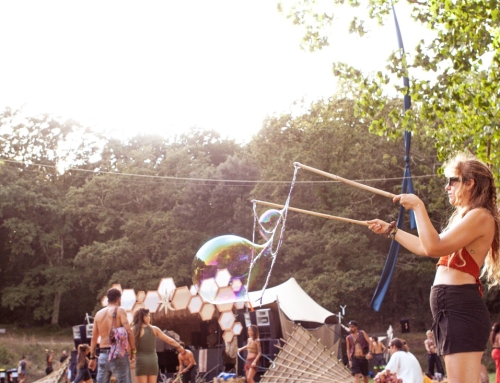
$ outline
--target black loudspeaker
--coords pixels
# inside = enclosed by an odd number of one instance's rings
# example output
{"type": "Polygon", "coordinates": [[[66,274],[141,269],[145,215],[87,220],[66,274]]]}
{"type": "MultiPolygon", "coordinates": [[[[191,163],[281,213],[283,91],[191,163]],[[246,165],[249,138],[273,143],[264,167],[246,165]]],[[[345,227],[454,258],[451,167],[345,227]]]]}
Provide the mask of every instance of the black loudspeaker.
{"type": "Polygon", "coordinates": [[[273,314],[270,309],[261,309],[255,311],[256,325],[258,326],[260,339],[276,339],[276,327],[273,319],[273,314]]]}
{"type": "Polygon", "coordinates": [[[167,358],[165,350],[160,352],[157,352],[158,363],[160,372],[162,373],[166,373],[167,371],[167,358]]]}
{"type": "Polygon", "coordinates": [[[92,335],[87,333],[87,326],[89,325],[81,325],[77,326],[73,326],[73,334],[75,349],[77,349],[80,344],[86,344],[90,345],[92,335]]]}
{"type": "Polygon", "coordinates": [[[178,356],[176,350],[167,350],[166,352],[165,350],[166,358],[166,366],[167,372],[172,373],[170,372],[175,373],[177,370],[179,362],[178,361],[178,356]]]}
{"type": "Polygon", "coordinates": [[[81,325],[77,327],[79,327],[79,331],[80,335],[81,343],[87,343],[88,345],[87,333],[86,329],[86,325],[81,325]]]}
{"type": "Polygon", "coordinates": [[[6,376],[5,380],[9,382],[10,383],[18,383],[18,373],[17,368],[13,368],[15,369],[10,369],[6,370],[6,376]]]}
{"type": "MultiPolygon", "coordinates": [[[[268,357],[269,359],[274,360],[275,356],[279,353],[280,349],[275,346],[281,346],[281,343],[279,339],[263,339],[265,340],[261,340],[261,348],[262,354],[268,357]]],[[[261,364],[265,367],[269,367],[269,360],[265,361],[264,359],[261,364]]]]}
{"type": "Polygon", "coordinates": [[[410,324],[409,319],[408,319],[405,318],[400,320],[401,328],[401,332],[404,333],[410,333],[410,324]]]}

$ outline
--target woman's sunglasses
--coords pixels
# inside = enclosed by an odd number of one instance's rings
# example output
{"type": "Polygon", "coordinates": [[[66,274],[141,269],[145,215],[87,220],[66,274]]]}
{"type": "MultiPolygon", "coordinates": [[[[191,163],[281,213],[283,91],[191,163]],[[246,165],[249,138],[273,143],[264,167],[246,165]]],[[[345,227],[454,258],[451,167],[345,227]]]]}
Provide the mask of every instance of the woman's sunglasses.
{"type": "Polygon", "coordinates": [[[446,180],[446,186],[451,186],[455,183],[457,182],[461,182],[461,181],[460,177],[447,177],[446,180]]]}

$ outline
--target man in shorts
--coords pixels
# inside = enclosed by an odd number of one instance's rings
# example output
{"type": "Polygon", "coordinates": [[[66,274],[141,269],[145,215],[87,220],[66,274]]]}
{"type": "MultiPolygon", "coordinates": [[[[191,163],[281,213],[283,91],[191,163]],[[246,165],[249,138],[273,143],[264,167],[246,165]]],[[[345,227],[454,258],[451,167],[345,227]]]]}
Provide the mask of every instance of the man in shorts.
{"type": "Polygon", "coordinates": [[[369,372],[367,354],[371,355],[369,351],[370,347],[370,341],[367,334],[362,330],[358,330],[358,323],[354,320],[349,321],[349,329],[350,333],[346,338],[347,351],[349,362],[349,366],[353,375],[355,378],[355,383],[360,383],[360,377],[363,376],[364,383],[368,383],[368,378],[369,372]]]}
{"type": "Polygon", "coordinates": [[[370,351],[373,357],[373,369],[375,374],[385,369],[386,362],[384,356],[386,348],[384,344],[378,340],[378,337],[372,335],[371,347],[370,351]]]}

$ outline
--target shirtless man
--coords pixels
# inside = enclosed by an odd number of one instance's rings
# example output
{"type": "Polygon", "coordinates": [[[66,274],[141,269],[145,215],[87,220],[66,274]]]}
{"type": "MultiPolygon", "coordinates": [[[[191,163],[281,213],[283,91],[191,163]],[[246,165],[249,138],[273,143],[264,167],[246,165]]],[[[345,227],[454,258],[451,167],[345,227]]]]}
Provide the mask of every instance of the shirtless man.
{"type": "Polygon", "coordinates": [[[439,378],[444,375],[444,372],[440,357],[437,354],[436,345],[433,333],[430,329],[426,332],[427,338],[424,342],[425,347],[427,351],[428,366],[428,370],[426,374],[430,379],[434,378],[435,366],[437,371],[441,375],[437,377],[439,378]]]}
{"type": "Polygon", "coordinates": [[[368,383],[368,361],[366,356],[369,351],[370,341],[367,334],[361,330],[358,331],[358,323],[352,319],[349,323],[349,327],[350,335],[347,336],[346,341],[347,351],[349,362],[349,366],[353,375],[355,376],[355,383],[360,383],[360,376],[363,376],[364,383],[368,383]]]}
{"type": "Polygon", "coordinates": [[[385,345],[382,342],[378,341],[378,337],[372,335],[371,340],[372,338],[371,344],[370,351],[373,357],[373,367],[375,374],[383,370],[384,370],[386,362],[384,357],[384,353],[386,349],[385,345]]]}
{"type": "Polygon", "coordinates": [[[131,351],[130,360],[134,361],[136,352],[135,345],[135,340],[124,309],[120,307],[121,301],[121,293],[118,289],[112,288],[107,291],[108,306],[98,311],[94,318],[94,323],[90,351],[90,359],[89,368],[94,370],[96,366],[96,359],[95,352],[99,336],[101,337],[100,344],[100,354],[98,360],[98,370],[96,379],[97,383],[109,383],[112,373],[116,378],[118,383],[131,383],[131,377],[130,366],[126,349],[124,356],[108,361],[108,356],[111,346],[109,339],[109,335],[112,328],[113,314],[117,307],[117,312],[115,322],[115,328],[122,327],[126,330],[131,351]]]}
{"type": "Polygon", "coordinates": [[[177,348],[179,355],[178,353],[179,367],[179,374],[182,374],[182,382],[187,383],[191,380],[191,383],[195,383],[197,372],[196,363],[193,355],[191,351],[184,349],[185,346],[183,342],[179,342],[181,346],[177,348]]]}

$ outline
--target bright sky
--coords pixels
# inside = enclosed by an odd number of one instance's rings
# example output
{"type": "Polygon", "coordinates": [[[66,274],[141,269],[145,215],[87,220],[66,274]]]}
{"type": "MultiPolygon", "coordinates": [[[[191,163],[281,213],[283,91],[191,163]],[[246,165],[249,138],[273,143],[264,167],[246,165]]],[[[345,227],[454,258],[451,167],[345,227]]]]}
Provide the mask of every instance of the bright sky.
{"type": "MultiPolygon", "coordinates": [[[[266,116],[289,111],[293,102],[304,98],[310,102],[334,93],[335,80],[331,70],[331,62],[339,60],[362,63],[368,69],[384,69],[384,61],[397,44],[393,22],[380,30],[370,39],[349,37],[347,32],[328,49],[318,53],[302,52],[298,46],[303,31],[277,12],[275,0],[181,0],[121,1],[14,0],[0,2],[0,29],[2,57],[0,64],[0,108],[25,106],[27,112],[42,112],[75,119],[96,129],[105,130],[120,138],[138,133],[177,134],[193,126],[218,130],[222,135],[244,140],[257,132],[266,116]]],[[[404,34],[408,14],[397,9],[405,45],[411,48],[412,33],[404,34]]],[[[350,17],[340,17],[347,23],[350,17]]]]}

